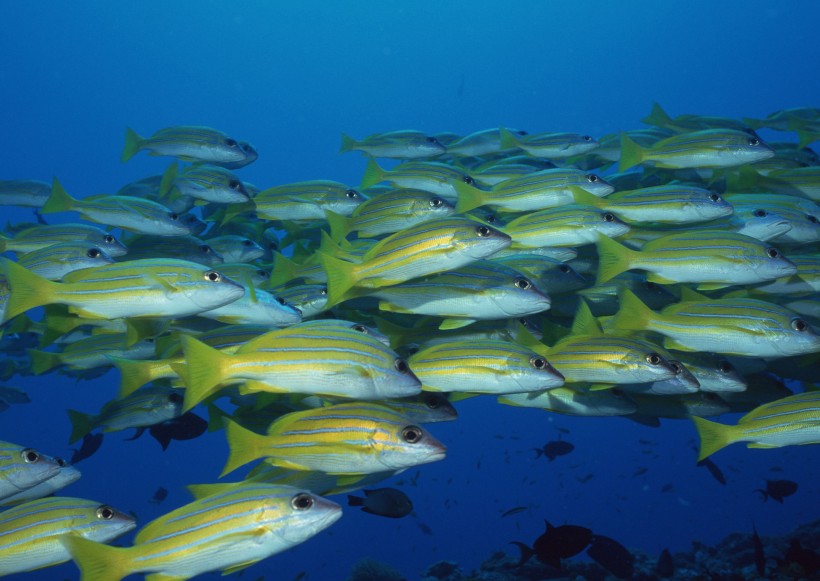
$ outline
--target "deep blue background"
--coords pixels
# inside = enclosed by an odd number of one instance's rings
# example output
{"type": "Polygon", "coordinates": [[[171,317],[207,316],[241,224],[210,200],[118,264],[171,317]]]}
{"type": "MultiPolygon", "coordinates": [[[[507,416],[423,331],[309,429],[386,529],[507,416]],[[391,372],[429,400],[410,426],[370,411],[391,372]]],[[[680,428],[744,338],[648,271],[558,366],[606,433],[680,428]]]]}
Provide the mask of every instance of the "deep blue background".
{"type": "MultiPolygon", "coordinates": [[[[119,159],[126,124],[144,135],[176,123],[210,125],[253,143],[261,153],[259,161],[240,172],[243,178],[263,187],[304,179],[335,179],[356,184],[365,162],[355,154],[337,155],[341,132],[360,137],[376,132],[407,128],[464,133],[504,125],[538,131],[576,131],[597,135],[637,127],[655,100],[672,113],[762,117],[780,108],[820,104],[816,26],[820,12],[815,2],[601,2],[273,2],[155,1],[2,3],[0,12],[0,179],[58,177],[75,197],[113,191],[129,181],[164,170],[168,161],[140,155],[123,166],[119,159]]],[[[543,519],[584,525],[655,555],[665,546],[684,550],[694,538],[712,542],[731,531],[750,531],[753,520],[761,534],[781,533],[818,516],[817,447],[751,450],[736,444],[713,457],[730,480],[724,488],[694,464],[695,431],[689,422],[667,422],[657,431],[619,419],[572,418],[496,405],[490,398],[461,403],[459,422],[429,428],[451,448],[446,461],[423,467],[415,487],[402,487],[415,501],[417,517],[394,522],[348,509],[342,521],[300,547],[257,565],[244,577],[289,580],[304,570],[309,580],[344,580],[352,564],[365,555],[385,560],[414,580],[432,562],[447,557],[470,569],[495,550],[515,551],[509,540],[532,541],[543,529],[543,519]],[[766,477],[796,479],[801,489],[783,505],[761,502],[753,492],[766,477]],[[558,436],[557,427],[568,429],[576,452],[549,464],[530,450],[558,436]],[[501,520],[500,512],[522,504],[532,509],[501,520]],[[421,533],[420,521],[432,528],[433,536],[421,533]],[[650,468],[642,477],[632,477],[638,467],[650,468]],[[595,474],[583,485],[575,477],[595,474]],[[660,493],[671,482],[675,491],[660,493]]],[[[172,445],[165,454],[152,439],[123,443],[121,434],[111,434],[98,454],[79,465],[85,476],[63,494],[91,498],[138,513],[141,524],[189,500],[183,485],[215,480],[227,450],[222,434],[172,445]],[[147,502],[160,484],[172,492],[159,507],[147,502]]],[[[29,389],[33,403],[0,414],[0,439],[29,444],[50,453],[68,455],[66,407],[94,412],[115,393],[118,376],[113,371],[100,380],[78,383],[53,375],[11,383],[29,389]]],[[[78,577],[72,564],[18,577],[47,580],[78,577]]],[[[30,220],[30,213],[2,208],[2,220],[30,220]]]]}

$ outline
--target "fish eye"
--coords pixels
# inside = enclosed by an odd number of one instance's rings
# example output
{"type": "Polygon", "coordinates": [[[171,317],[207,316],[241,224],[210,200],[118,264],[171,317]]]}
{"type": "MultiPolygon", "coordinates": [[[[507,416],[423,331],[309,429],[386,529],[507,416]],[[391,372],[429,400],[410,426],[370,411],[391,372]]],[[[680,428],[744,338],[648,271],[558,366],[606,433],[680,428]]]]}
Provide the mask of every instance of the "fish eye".
{"type": "Polygon", "coordinates": [[[432,143],[434,144],[438,143],[438,141],[435,137],[429,136],[425,138],[428,143],[432,143]]]}
{"type": "Polygon", "coordinates": [[[547,360],[542,357],[532,357],[530,360],[530,364],[536,369],[543,369],[547,367],[547,360]]]}
{"type": "Polygon", "coordinates": [[[490,236],[491,232],[491,229],[486,226],[478,226],[476,229],[476,234],[480,237],[486,237],[490,236]]]}
{"type": "Polygon", "coordinates": [[[229,147],[233,147],[231,148],[237,147],[238,144],[237,141],[231,138],[227,138],[224,143],[229,147]]]}
{"type": "Polygon", "coordinates": [[[517,278],[514,283],[516,287],[522,290],[526,290],[530,289],[532,285],[531,284],[527,279],[523,278],[517,278]]]}
{"type": "Polygon", "coordinates": [[[168,395],[168,401],[171,403],[175,404],[180,403],[183,401],[183,397],[178,393],[175,392],[168,395]]]}
{"type": "Polygon", "coordinates": [[[585,135],[583,135],[581,136],[582,140],[587,141],[592,141],[592,140],[591,136],[585,135]]]}
{"type": "Polygon", "coordinates": [[[30,448],[27,448],[21,451],[21,456],[24,462],[32,464],[38,462],[40,458],[40,454],[35,450],[30,448]]]}
{"type": "Polygon", "coordinates": [[[472,186],[476,185],[476,183],[474,179],[470,176],[469,175],[465,175],[462,179],[464,183],[472,186]]]}
{"type": "Polygon", "coordinates": [[[709,195],[709,199],[714,202],[717,202],[721,200],[721,198],[718,194],[714,193],[713,193],[709,195]]]}
{"type": "Polygon", "coordinates": [[[282,305],[286,305],[287,303],[285,299],[281,297],[275,297],[275,299],[278,303],[282,305]]]}
{"type": "Polygon", "coordinates": [[[569,266],[565,264],[561,264],[559,267],[559,271],[565,274],[567,274],[571,272],[571,270],[569,266]]]}
{"type": "Polygon", "coordinates": [[[260,277],[264,278],[268,278],[270,275],[271,274],[267,271],[261,269],[256,271],[256,274],[260,277]]]}
{"type": "Polygon", "coordinates": [[[357,324],[352,327],[353,331],[354,330],[364,334],[368,334],[368,332],[367,327],[361,324],[357,324]]]}
{"type": "Polygon", "coordinates": [[[423,431],[419,427],[411,425],[406,427],[402,431],[402,438],[407,442],[412,444],[420,441],[423,435],[423,431]]]}
{"type": "Polygon", "coordinates": [[[278,243],[276,242],[271,242],[267,245],[269,249],[274,251],[278,250],[278,243]]]}
{"type": "Polygon", "coordinates": [[[246,247],[250,247],[254,245],[254,242],[248,239],[244,239],[242,242],[242,245],[246,247]]]}
{"type": "Polygon", "coordinates": [[[661,358],[657,353],[651,352],[653,353],[649,353],[646,357],[646,361],[651,365],[656,366],[660,364],[662,359],[661,358]]]}
{"type": "Polygon", "coordinates": [[[95,258],[99,257],[101,253],[99,249],[95,248],[90,248],[86,253],[86,255],[90,258],[95,258]]]}
{"type": "Polygon", "coordinates": [[[104,241],[105,242],[109,244],[113,243],[115,240],[113,236],[109,235],[105,235],[103,239],[104,241]]]}
{"type": "Polygon", "coordinates": [[[498,222],[498,218],[493,214],[487,214],[485,217],[485,221],[491,224],[495,224],[498,222]]]}
{"type": "Polygon", "coordinates": [[[400,373],[407,373],[409,370],[409,366],[404,360],[399,358],[394,361],[394,366],[396,370],[400,373]]]}
{"type": "Polygon", "coordinates": [[[209,246],[204,244],[199,246],[200,251],[201,251],[206,254],[208,254],[212,252],[212,248],[209,246]]]}
{"type": "Polygon", "coordinates": [[[599,181],[600,179],[597,175],[593,174],[588,174],[587,173],[586,178],[590,183],[595,183],[599,181]]]}
{"type": "Polygon", "coordinates": [[[615,216],[613,214],[609,213],[604,213],[603,216],[604,221],[607,222],[612,222],[615,220],[615,216]]]}
{"type": "Polygon", "coordinates": [[[293,497],[291,501],[291,505],[294,510],[301,511],[310,509],[314,504],[314,498],[310,494],[304,493],[300,493],[293,497]]]}
{"type": "Polygon", "coordinates": [[[169,213],[169,218],[174,221],[178,220],[179,219],[179,215],[176,213],[171,213],[170,215],[169,213]]]}
{"type": "Polygon", "coordinates": [[[320,290],[320,295],[325,296],[327,295],[328,291],[327,287],[322,287],[320,290]]]}
{"type": "Polygon", "coordinates": [[[669,361],[670,365],[674,371],[676,375],[680,375],[683,371],[683,367],[677,362],[675,361],[669,361]]]}
{"type": "Polygon", "coordinates": [[[807,330],[808,326],[806,322],[801,319],[795,319],[791,321],[791,328],[799,332],[803,332],[807,330]]]}
{"type": "Polygon", "coordinates": [[[756,209],[752,214],[756,217],[763,217],[767,216],[767,212],[765,210],[761,209],[756,209]]]}
{"type": "Polygon", "coordinates": [[[212,282],[221,282],[222,278],[221,273],[211,270],[213,271],[207,271],[204,275],[205,280],[212,282]]]}
{"type": "Polygon", "coordinates": [[[433,409],[437,409],[439,406],[439,399],[434,396],[428,392],[424,392],[424,402],[428,408],[433,409]]]}
{"type": "Polygon", "coordinates": [[[54,458],[59,467],[64,467],[68,466],[68,462],[61,458],[57,457],[54,458]]]}
{"type": "Polygon", "coordinates": [[[818,221],[817,217],[813,215],[809,214],[806,215],[806,216],[809,222],[813,223],[817,223],[818,221]]]}
{"type": "Polygon", "coordinates": [[[438,198],[433,198],[429,201],[429,205],[433,208],[437,208],[441,207],[444,203],[442,199],[438,198]]]}
{"type": "Polygon", "coordinates": [[[106,520],[110,520],[114,517],[115,513],[114,509],[106,505],[102,505],[96,509],[96,514],[99,519],[106,520]]]}
{"type": "Polygon", "coordinates": [[[747,142],[749,146],[756,146],[760,145],[760,141],[759,139],[754,137],[750,137],[747,142]]]}
{"type": "Polygon", "coordinates": [[[520,130],[516,132],[518,135],[524,136],[528,135],[527,131],[521,130],[520,130]]]}
{"type": "Polygon", "coordinates": [[[356,199],[359,197],[359,193],[355,190],[350,189],[345,192],[345,196],[350,199],[356,199]]]}
{"type": "Polygon", "coordinates": [[[766,252],[769,257],[775,259],[773,258],[777,258],[781,256],[780,252],[777,249],[773,248],[768,248],[766,252]]]}
{"type": "Polygon", "coordinates": [[[723,360],[718,363],[718,368],[721,373],[730,373],[730,372],[734,371],[734,367],[732,366],[730,362],[723,360]]]}

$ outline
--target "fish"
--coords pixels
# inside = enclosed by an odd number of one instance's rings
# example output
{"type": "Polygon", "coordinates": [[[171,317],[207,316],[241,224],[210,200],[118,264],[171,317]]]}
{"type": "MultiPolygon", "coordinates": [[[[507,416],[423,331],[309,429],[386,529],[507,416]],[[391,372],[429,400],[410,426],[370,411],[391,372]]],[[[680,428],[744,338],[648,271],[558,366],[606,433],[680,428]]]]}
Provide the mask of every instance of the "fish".
{"type": "Polygon", "coordinates": [[[575,448],[572,443],[562,440],[555,440],[546,443],[542,448],[535,448],[536,458],[545,457],[551,462],[556,458],[571,453],[575,448]]]}
{"type": "Polygon", "coordinates": [[[8,506],[22,503],[27,501],[49,496],[78,480],[81,476],[80,471],[70,464],[61,458],[46,456],[46,460],[56,463],[60,468],[57,474],[31,487],[21,491],[0,501],[0,505],[4,506],[8,506]]]}
{"type": "Polygon", "coordinates": [[[343,133],[341,142],[340,153],[351,151],[360,151],[370,156],[375,157],[402,159],[413,159],[435,157],[445,153],[446,149],[435,137],[413,130],[399,130],[384,133],[374,134],[358,141],[343,133]]]}
{"type": "Polygon", "coordinates": [[[528,506],[519,506],[508,509],[501,514],[501,518],[503,518],[517,514],[528,510],[528,506]]]}
{"type": "Polygon", "coordinates": [[[528,213],[514,219],[500,230],[512,238],[512,248],[516,249],[548,246],[553,247],[569,246],[574,247],[597,243],[600,236],[609,239],[626,234],[630,227],[612,212],[600,210],[590,206],[572,204],[528,213]]]}
{"type": "MultiPolygon", "coordinates": [[[[409,161],[402,163],[390,170],[380,167],[374,159],[370,159],[364,172],[361,183],[361,188],[369,188],[381,182],[386,182],[397,188],[421,189],[432,193],[442,198],[455,207],[463,191],[480,189],[474,177],[462,169],[445,163],[426,161],[409,161]]],[[[457,213],[465,210],[457,207],[457,213]]]]}
{"type": "Polygon", "coordinates": [[[363,489],[364,498],[352,495],[348,495],[348,506],[362,507],[362,511],[373,514],[390,518],[401,518],[411,513],[413,509],[413,504],[409,497],[403,492],[394,488],[381,488],[377,489],[363,489]]]}
{"type": "Polygon", "coordinates": [[[594,534],[588,528],[576,525],[562,525],[555,527],[545,520],[545,532],[534,541],[532,548],[521,542],[515,541],[511,543],[516,545],[521,552],[520,559],[517,565],[519,567],[525,564],[531,557],[535,556],[542,562],[551,566],[556,569],[561,570],[561,560],[575,556],[588,547],[594,534]]]}
{"type": "Polygon", "coordinates": [[[189,167],[179,172],[176,161],[170,165],[163,178],[160,188],[160,196],[165,196],[174,188],[180,195],[216,204],[238,204],[250,201],[250,195],[239,177],[228,169],[219,166],[204,164],[197,164],[189,167]]]}
{"type": "Polygon", "coordinates": [[[755,491],[760,493],[764,501],[768,500],[769,497],[783,505],[783,499],[794,494],[798,488],[798,484],[794,481],[780,479],[782,480],[766,480],[766,485],[765,489],[756,489],[755,491]]]}
{"type": "Polygon", "coordinates": [[[204,434],[207,429],[208,425],[206,421],[190,411],[181,415],[150,426],[148,431],[151,435],[161,446],[163,451],[166,450],[172,440],[176,440],[180,441],[194,439],[204,434]]]}
{"type": "Polygon", "coordinates": [[[0,180],[0,205],[7,206],[17,206],[24,207],[41,208],[51,193],[51,184],[40,180],[27,179],[23,180],[0,180]]]}
{"type": "Polygon", "coordinates": [[[60,540],[69,537],[104,543],[115,539],[136,527],[135,518],[107,505],[95,501],[68,497],[49,497],[27,502],[5,510],[0,517],[0,575],[27,572],[69,561],[71,557],[60,540]]]}
{"type": "Polygon", "coordinates": [[[356,208],[367,200],[360,192],[342,183],[330,180],[313,180],[276,186],[263,190],[253,197],[252,204],[257,216],[268,220],[281,221],[289,221],[324,220],[327,210],[346,216],[351,215],[356,208]]]}
{"type": "Polygon", "coordinates": [[[708,458],[705,458],[697,463],[698,466],[702,466],[706,467],[709,472],[713,477],[716,480],[722,485],[726,485],[727,482],[723,473],[718,467],[715,463],[708,458]]]}
{"type": "Polygon", "coordinates": [[[258,458],[266,458],[273,464],[297,470],[319,470],[331,474],[362,474],[406,468],[443,459],[447,449],[435,437],[411,423],[408,419],[384,405],[370,402],[338,404],[322,408],[286,414],[272,423],[264,435],[255,434],[229,419],[226,424],[226,432],[230,450],[230,454],[222,475],[258,458]]]}
{"type": "Polygon", "coordinates": [[[520,148],[532,156],[553,159],[560,159],[582,154],[595,149],[599,146],[598,141],[588,135],[573,133],[544,133],[521,135],[503,128],[500,128],[500,144],[502,148],[520,148]]]}
{"type": "Polygon", "coordinates": [[[714,128],[718,128],[733,129],[741,131],[748,131],[754,126],[744,121],[731,118],[685,114],[673,118],[669,116],[659,104],[655,102],[649,115],[641,120],[644,123],[658,127],[671,129],[676,132],[685,133],[690,131],[714,128]]]}
{"type": "Polygon", "coordinates": [[[87,434],[83,437],[81,447],[73,450],[73,454],[69,462],[73,465],[93,455],[100,448],[104,436],[102,432],[95,434],[87,434]]]}
{"type": "Polygon", "coordinates": [[[608,537],[602,535],[594,534],[586,554],[618,579],[630,579],[634,573],[635,565],[635,556],[631,553],[622,545],[616,541],[608,537]]]}
{"type": "Polygon", "coordinates": [[[10,497],[35,486],[57,475],[60,471],[61,467],[56,458],[42,454],[34,449],[3,441],[0,445],[0,500],[10,497]]]}
{"type": "Polygon", "coordinates": [[[249,483],[230,488],[196,500],[164,515],[142,527],[130,547],[112,547],[74,536],[62,536],[61,541],[79,567],[83,578],[118,580],[133,573],[146,572],[156,577],[185,579],[210,571],[233,572],[301,543],[330,526],[341,517],[341,508],[335,503],[294,487],[249,483]]]}
{"type": "Polygon", "coordinates": [[[736,425],[721,424],[697,417],[692,418],[700,439],[700,449],[698,460],[702,460],[724,447],[736,442],[748,442],[747,448],[775,448],[784,446],[820,443],[820,420],[817,411],[820,400],[820,392],[813,391],[794,394],[759,406],[740,418],[736,425]]]}
{"type": "Polygon", "coordinates": [[[87,242],[94,247],[98,248],[114,259],[124,256],[128,249],[115,236],[96,226],[76,223],[65,223],[67,224],[37,225],[16,232],[11,239],[0,235],[0,251],[14,251],[18,256],[58,244],[70,242],[76,243],[87,242]]]}
{"type": "Polygon", "coordinates": [[[167,498],[168,494],[168,490],[163,487],[159,487],[154,494],[149,502],[153,504],[158,504],[167,498]]]}
{"type": "Polygon", "coordinates": [[[249,238],[243,236],[226,234],[226,235],[209,237],[206,241],[209,246],[218,254],[222,257],[224,262],[229,263],[248,263],[264,257],[265,251],[261,245],[249,238]]]}
{"type": "Polygon", "coordinates": [[[120,162],[125,162],[141,151],[146,151],[153,156],[172,156],[183,161],[231,164],[243,163],[256,151],[247,144],[244,149],[240,142],[224,133],[213,128],[201,126],[176,126],[160,129],[148,138],[143,138],[130,128],[126,128],[125,143],[120,162]]]}

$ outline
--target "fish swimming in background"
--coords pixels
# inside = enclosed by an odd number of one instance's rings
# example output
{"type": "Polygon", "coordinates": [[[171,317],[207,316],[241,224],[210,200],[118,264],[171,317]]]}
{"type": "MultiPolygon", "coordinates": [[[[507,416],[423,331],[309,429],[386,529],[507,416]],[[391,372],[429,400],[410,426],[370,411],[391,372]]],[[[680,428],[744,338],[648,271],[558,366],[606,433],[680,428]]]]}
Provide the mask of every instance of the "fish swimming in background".
{"type": "Polygon", "coordinates": [[[619,579],[630,579],[634,573],[636,557],[631,553],[622,545],[616,541],[606,536],[596,534],[592,536],[587,555],[612,574],[619,579]]]}
{"type": "Polygon", "coordinates": [[[70,460],[70,464],[75,464],[93,455],[100,447],[103,440],[104,434],[100,432],[101,433],[93,434],[88,433],[83,436],[81,447],[78,449],[74,449],[73,454],[70,460]]]}
{"type": "Polygon", "coordinates": [[[409,130],[398,130],[390,132],[375,134],[358,141],[343,133],[341,142],[340,153],[351,151],[360,151],[370,156],[375,157],[407,159],[411,159],[435,157],[444,153],[446,149],[435,137],[427,135],[419,131],[409,130]]]}
{"type": "Polygon", "coordinates": [[[754,491],[760,493],[763,500],[766,501],[770,498],[782,504],[783,504],[783,499],[794,494],[798,488],[798,483],[788,480],[766,480],[766,485],[765,489],[757,489],[754,491]]]}
{"type": "Polygon", "coordinates": [[[149,432],[160,444],[163,451],[166,450],[172,440],[182,441],[197,438],[206,432],[208,425],[207,421],[190,411],[179,416],[151,426],[149,428],[149,432]]]}
{"type": "Polygon", "coordinates": [[[575,448],[572,443],[562,440],[549,441],[541,448],[534,448],[536,455],[536,459],[544,456],[551,462],[556,458],[571,453],[575,448]]]}
{"type": "Polygon", "coordinates": [[[126,162],[140,151],[148,151],[151,156],[172,156],[184,161],[229,164],[242,163],[253,155],[255,160],[255,150],[246,143],[245,148],[235,139],[220,131],[208,127],[194,126],[175,126],[159,130],[148,138],[143,138],[130,128],[126,128],[125,143],[121,158],[121,162],[126,162]]]}
{"type": "Polygon", "coordinates": [[[168,490],[163,487],[159,487],[154,494],[149,502],[153,504],[158,504],[167,498],[168,494],[168,490]]]}
{"type": "Polygon", "coordinates": [[[363,489],[364,497],[348,495],[348,506],[361,507],[363,511],[368,513],[391,518],[401,518],[411,513],[413,509],[412,502],[408,496],[400,490],[393,488],[382,488],[378,489],[363,489]]]}
{"type": "Polygon", "coordinates": [[[526,563],[532,556],[536,556],[540,561],[557,569],[561,570],[561,560],[575,556],[588,547],[593,537],[592,531],[585,527],[574,525],[562,525],[555,527],[545,520],[545,532],[536,539],[531,547],[521,542],[514,541],[510,543],[517,546],[521,552],[520,559],[517,565],[519,567],[526,563]]]}

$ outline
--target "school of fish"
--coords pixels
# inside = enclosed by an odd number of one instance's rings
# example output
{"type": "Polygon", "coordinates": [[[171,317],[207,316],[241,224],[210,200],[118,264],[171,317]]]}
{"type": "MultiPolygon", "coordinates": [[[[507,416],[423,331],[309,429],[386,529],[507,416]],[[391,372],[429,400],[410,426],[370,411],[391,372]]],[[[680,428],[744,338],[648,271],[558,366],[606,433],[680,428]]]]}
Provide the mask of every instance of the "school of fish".
{"type": "MultiPolygon", "coordinates": [[[[807,146],[820,137],[820,108],[785,109],[758,120],[692,115],[670,116],[656,103],[641,129],[602,137],[493,128],[466,135],[401,130],[355,139],[343,134],[341,152],[360,151],[368,160],[359,186],[324,179],[256,188],[236,173],[259,157],[253,145],[210,127],[176,125],[145,138],[128,128],[122,162],[140,153],[173,158],[165,172],[124,186],[115,194],[72,197],[60,181],[0,180],[0,205],[33,208],[37,223],[8,224],[0,236],[1,379],[54,372],[90,380],[115,367],[121,374],[120,389],[101,410],[69,410],[72,443],[98,432],[169,427],[196,408],[208,412],[210,430],[224,430],[231,453],[212,471],[215,479],[255,462],[243,481],[190,485],[194,500],[148,523],[96,501],[53,495],[80,477],[79,469],[0,432],[0,576],[75,560],[84,581],[115,581],[133,573],[181,581],[209,571],[235,572],[311,538],[341,518],[341,507],[324,496],[370,488],[349,503],[395,519],[413,510],[406,495],[372,486],[405,469],[446,458],[446,448],[425,425],[457,418],[453,403],[468,397],[496,396],[498,403],[582,416],[624,416],[651,426],[666,418],[691,418],[700,436],[699,461],[737,441],[758,449],[820,442],[820,393],[817,389],[820,307],[820,158],[807,146]],[[763,141],[759,132],[797,133],[797,140],[763,141]],[[704,418],[731,412],[746,414],[731,425],[704,418]],[[139,526],[131,547],[107,544],[139,526]]],[[[0,387],[0,412],[28,400],[24,391],[0,387]]]]}

